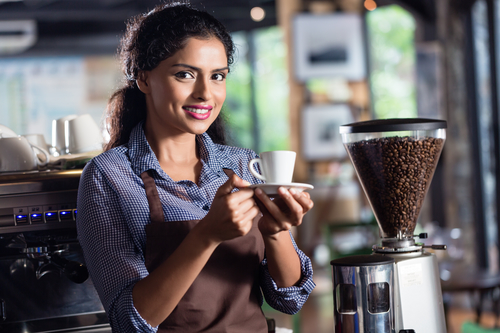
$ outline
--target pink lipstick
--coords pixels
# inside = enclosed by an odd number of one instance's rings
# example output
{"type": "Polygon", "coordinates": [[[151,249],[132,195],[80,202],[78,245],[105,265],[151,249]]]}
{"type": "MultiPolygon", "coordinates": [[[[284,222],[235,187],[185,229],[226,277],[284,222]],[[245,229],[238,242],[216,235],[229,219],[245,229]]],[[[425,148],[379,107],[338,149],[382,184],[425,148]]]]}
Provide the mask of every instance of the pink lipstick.
{"type": "Polygon", "coordinates": [[[186,106],[183,106],[184,111],[192,117],[199,120],[204,120],[210,117],[211,111],[214,107],[207,105],[190,105],[186,106]]]}

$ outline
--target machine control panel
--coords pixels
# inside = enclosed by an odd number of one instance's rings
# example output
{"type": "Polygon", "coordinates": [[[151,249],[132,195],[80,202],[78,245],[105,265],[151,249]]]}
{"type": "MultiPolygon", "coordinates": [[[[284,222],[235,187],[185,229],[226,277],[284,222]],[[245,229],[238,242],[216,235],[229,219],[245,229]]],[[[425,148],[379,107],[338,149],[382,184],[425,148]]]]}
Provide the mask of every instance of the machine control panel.
{"type": "Polygon", "coordinates": [[[75,228],[77,193],[81,170],[63,170],[21,174],[8,174],[0,175],[0,234],[69,228],[75,228]]]}
{"type": "Polygon", "coordinates": [[[67,203],[69,204],[55,205],[24,207],[13,208],[14,221],[16,226],[34,224],[53,223],[57,223],[71,221],[76,221],[76,203],[67,203]]]}

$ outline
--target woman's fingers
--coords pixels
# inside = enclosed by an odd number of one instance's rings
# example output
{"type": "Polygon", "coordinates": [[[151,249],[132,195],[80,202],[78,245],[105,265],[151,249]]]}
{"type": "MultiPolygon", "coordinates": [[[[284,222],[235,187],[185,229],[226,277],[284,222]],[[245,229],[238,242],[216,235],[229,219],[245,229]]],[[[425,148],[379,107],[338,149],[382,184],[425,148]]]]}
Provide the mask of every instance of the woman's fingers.
{"type": "Polygon", "coordinates": [[[309,193],[296,191],[292,189],[288,190],[284,188],[279,188],[278,192],[279,196],[272,201],[261,189],[256,189],[257,204],[264,215],[259,227],[263,229],[268,233],[275,233],[281,231],[288,230],[293,226],[301,225],[303,216],[313,207],[313,203],[310,197],[309,193]]]}
{"type": "Polygon", "coordinates": [[[210,209],[204,219],[204,223],[207,227],[206,233],[212,236],[218,241],[222,241],[232,239],[247,234],[251,229],[254,217],[260,213],[255,203],[253,190],[248,187],[249,183],[243,180],[237,176],[233,175],[220,187],[215,196],[210,209]],[[237,188],[239,191],[232,191],[237,188]]]}
{"type": "Polygon", "coordinates": [[[313,208],[314,204],[312,200],[310,198],[310,194],[306,192],[300,192],[293,189],[289,191],[293,197],[301,206],[304,214],[306,213],[313,208]]]}
{"type": "Polygon", "coordinates": [[[267,224],[267,228],[276,228],[275,232],[284,230],[288,230],[295,224],[291,221],[294,220],[293,214],[294,215],[285,199],[281,196],[272,200],[264,193],[259,189],[255,191],[258,199],[262,203],[258,206],[266,208],[261,210],[264,215],[267,224]],[[272,222],[273,226],[268,225],[272,222]]]}
{"type": "Polygon", "coordinates": [[[273,217],[278,220],[285,220],[295,225],[301,221],[303,215],[312,207],[312,203],[309,198],[294,190],[290,191],[282,187],[280,187],[278,191],[279,197],[272,200],[260,189],[256,189],[255,193],[257,197],[262,203],[273,217]]]}

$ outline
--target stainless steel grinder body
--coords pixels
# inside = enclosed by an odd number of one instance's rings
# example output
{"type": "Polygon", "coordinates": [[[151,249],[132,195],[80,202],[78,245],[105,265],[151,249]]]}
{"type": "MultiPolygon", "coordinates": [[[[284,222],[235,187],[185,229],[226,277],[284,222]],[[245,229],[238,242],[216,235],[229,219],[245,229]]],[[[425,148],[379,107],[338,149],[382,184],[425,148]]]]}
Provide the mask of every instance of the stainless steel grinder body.
{"type": "Polygon", "coordinates": [[[412,329],[416,332],[435,333],[447,333],[446,324],[437,259],[434,254],[422,251],[416,252],[384,254],[395,259],[395,298],[394,309],[395,316],[396,332],[403,329],[412,329]]]}
{"type": "Polygon", "coordinates": [[[394,302],[394,258],[377,254],[370,255],[360,255],[331,260],[332,270],[334,305],[334,324],[336,333],[395,333],[394,302]]]}

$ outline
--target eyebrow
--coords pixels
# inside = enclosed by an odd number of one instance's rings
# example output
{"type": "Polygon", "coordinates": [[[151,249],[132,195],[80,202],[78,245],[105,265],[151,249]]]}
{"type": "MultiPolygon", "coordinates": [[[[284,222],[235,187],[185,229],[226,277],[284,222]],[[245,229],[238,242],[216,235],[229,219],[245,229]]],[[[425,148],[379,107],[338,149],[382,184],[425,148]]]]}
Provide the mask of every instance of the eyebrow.
{"type": "MultiPolygon", "coordinates": [[[[175,64],[171,67],[185,67],[190,68],[196,71],[202,71],[201,68],[200,68],[186,64],[179,63],[181,64],[175,64]]],[[[215,72],[227,70],[229,71],[229,67],[227,66],[225,67],[212,70],[212,72],[215,72]]]]}

